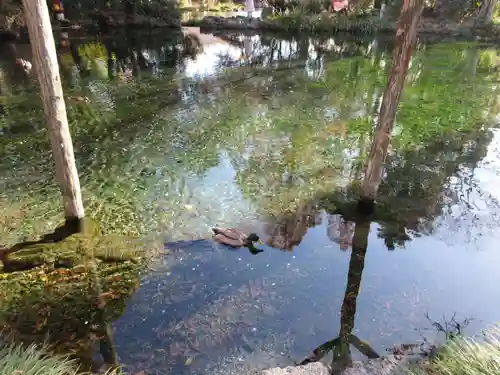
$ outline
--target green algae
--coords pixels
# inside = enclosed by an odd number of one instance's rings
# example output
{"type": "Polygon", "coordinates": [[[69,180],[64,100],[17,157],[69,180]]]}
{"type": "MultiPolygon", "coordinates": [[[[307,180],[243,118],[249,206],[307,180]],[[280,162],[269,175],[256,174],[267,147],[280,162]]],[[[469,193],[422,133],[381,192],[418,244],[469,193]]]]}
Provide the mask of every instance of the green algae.
{"type": "Polygon", "coordinates": [[[29,343],[34,342],[51,344],[53,351],[63,353],[73,353],[79,358],[92,352],[95,344],[103,339],[103,332],[106,332],[108,323],[119,318],[123,313],[130,297],[138,287],[145,260],[143,249],[144,243],[135,238],[117,235],[102,235],[98,226],[92,220],[87,220],[82,232],[72,234],[62,239],[57,238],[58,229],[40,240],[57,239],[56,242],[22,243],[11,247],[4,261],[4,268],[0,275],[0,329],[14,337],[16,341],[29,343]]]}

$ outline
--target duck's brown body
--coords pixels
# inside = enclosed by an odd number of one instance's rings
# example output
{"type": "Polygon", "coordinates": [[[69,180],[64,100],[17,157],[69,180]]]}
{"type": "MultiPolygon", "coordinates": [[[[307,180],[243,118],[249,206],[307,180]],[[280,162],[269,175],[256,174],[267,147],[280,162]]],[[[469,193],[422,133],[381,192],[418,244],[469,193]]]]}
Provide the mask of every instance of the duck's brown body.
{"type": "Polygon", "coordinates": [[[213,238],[216,241],[225,245],[237,248],[238,247],[248,246],[252,244],[253,240],[249,239],[249,235],[240,230],[232,228],[212,228],[214,233],[213,238]]]}

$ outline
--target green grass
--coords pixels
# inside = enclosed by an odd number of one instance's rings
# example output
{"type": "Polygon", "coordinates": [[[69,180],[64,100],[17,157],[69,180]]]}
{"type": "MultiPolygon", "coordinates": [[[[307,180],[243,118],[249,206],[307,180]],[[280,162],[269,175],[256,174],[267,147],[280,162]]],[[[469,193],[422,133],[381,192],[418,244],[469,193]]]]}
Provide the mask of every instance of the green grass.
{"type": "Polygon", "coordinates": [[[500,327],[496,327],[485,333],[484,337],[478,338],[459,338],[451,341],[440,350],[439,354],[435,360],[415,370],[410,371],[410,375],[500,375],[500,327]]]}
{"type": "Polygon", "coordinates": [[[278,15],[266,22],[270,23],[274,26],[279,26],[284,30],[292,32],[295,31],[304,31],[321,33],[322,32],[338,32],[342,31],[349,32],[367,34],[371,34],[382,31],[394,31],[394,24],[390,22],[371,17],[339,16],[328,14],[310,15],[299,11],[295,11],[284,15],[278,15]]]}
{"type": "MultiPolygon", "coordinates": [[[[25,347],[14,345],[5,345],[0,347],[0,375],[11,375],[15,374],[30,375],[91,375],[79,371],[77,362],[67,356],[57,355],[51,355],[47,349],[43,347],[32,345],[25,347]]],[[[112,370],[106,374],[118,374],[119,370],[112,370]]]]}
{"type": "Polygon", "coordinates": [[[35,375],[66,375],[77,374],[78,368],[76,362],[64,356],[49,356],[47,352],[32,345],[26,348],[18,346],[11,345],[0,348],[0,375],[12,374],[35,375]]]}

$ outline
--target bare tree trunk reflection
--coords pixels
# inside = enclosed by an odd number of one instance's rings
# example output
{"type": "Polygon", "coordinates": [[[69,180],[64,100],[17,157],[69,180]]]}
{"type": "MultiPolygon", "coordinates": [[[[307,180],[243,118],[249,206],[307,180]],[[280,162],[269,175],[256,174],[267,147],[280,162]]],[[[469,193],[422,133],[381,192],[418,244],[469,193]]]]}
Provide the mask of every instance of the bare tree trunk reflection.
{"type": "Polygon", "coordinates": [[[97,315],[97,320],[99,325],[98,329],[99,347],[99,351],[105,364],[113,368],[117,368],[119,365],[118,358],[112,327],[106,316],[106,312],[105,308],[106,304],[106,293],[103,293],[101,285],[101,281],[98,274],[96,258],[94,256],[90,261],[89,267],[91,275],[95,284],[97,315]]]}
{"type": "Polygon", "coordinates": [[[412,49],[416,39],[416,34],[418,21],[423,8],[423,0],[405,0],[401,13],[397,28],[391,69],[390,69],[387,87],[383,97],[381,108],[368,160],[368,162],[362,186],[363,201],[371,207],[376,196],[379,187],[391,137],[395,116],[403,88],[411,57],[412,49]]]}
{"type": "Polygon", "coordinates": [[[351,333],[354,331],[357,298],[359,293],[365,261],[370,227],[370,220],[363,218],[358,218],[356,222],[348,273],[346,289],[341,310],[340,331],[338,337],[323,344],[318,347],[313,351],[313,355],[304,360],[299,364],[304,364],[321,360],[329,351],[333,351],[332,368],[332,373],[336,375],[340,373],[352,363],[351,356],[350,345],[352,345],[369,359],[380,357],[369,344],[351,333]]]}
{"type": "Polygon", "coordinates": [[[352,332],[354,328],[357,300],[359,293],[365,261],[370,223],[368,220],[361,219],[356,221],[356,223],[353,241],[345,294],[341,310],[341,317],[339,337],[339,343],[335,346],[332,364],[333,373],[338,373],[347,367],[351,362],[351,353],[349,347],[352,343],[358,350],[369,358],[378,358],[377,353],[366,343],[356,337],[352,332]]]}

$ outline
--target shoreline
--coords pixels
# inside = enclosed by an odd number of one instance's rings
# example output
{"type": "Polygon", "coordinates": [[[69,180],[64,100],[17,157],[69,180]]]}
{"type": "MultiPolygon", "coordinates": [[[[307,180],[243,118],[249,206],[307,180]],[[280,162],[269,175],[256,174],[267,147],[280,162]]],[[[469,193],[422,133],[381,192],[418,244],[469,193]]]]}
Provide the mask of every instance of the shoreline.
{"type": "MultiPolygon", "coordinates": [[[[134,20],[107,17],[101,14],[94,14],[89,19],[71,20],[66,24],[54,27],[54,31],[83,30],[98,29],[102,27],[110,31],[129,27],[135,30],[159,30],[163,29],[180,30],[184,27],[199,27],[202,33],[210,33],[217,31],[239,32],[245,34],[253,35],[261,33],[271,33],[286,34],[293,36],[300,34],[323,37],[341,34],[349,34],[356,37],[361,36],[383,35],[392,36],[396,30],[396,20],[381,20],[377,18],[342,19],[305,17],[305,19],[292,22],[289,16],[271,19],[249,18],[238,16],[232,17],[208,16],[200,20],[192,20],[173,23],[165,20],[142,16],[134,20]]],[[[432,37],[458,39],[495,44],[500,44],[500,27],[495,25],[474,26],[474,25],[440,22],[434,19],[423,18],[418,25],[417,35],[423,39],[432,37]]],[[[0,28],[0,42],[14,42],[26,35],[27,31],[22,28],[18,30],[12,29],[0,28]]]]}
{"type": "MultiPolygon", "coordinates": [[[[382,20],[371,18],[349,20],[344,18],[339,21],[332,19],[317,19],[316,25],[313,19],[306,19],[301,22],[290,23],[288,18],[277,18],[266,20],[255,18],[208,16],[200,20],[193,20],[182,22],[181,27],[200,27],[201,32],[224,31],[234,31],[246,33],[273,32],[293,34],[304,33],[321,36],[343,33],[358,35],[394,34],[396,30],[396,20],[382,20]]],[[[448,23],[441,23],[434,19],[423,18],[420,22],[416,33],[420,36],[436,36],[468,39],[481,42],[500,43],[500,28],[494,25],[476,26],[464,24],[448,23]]]]}

